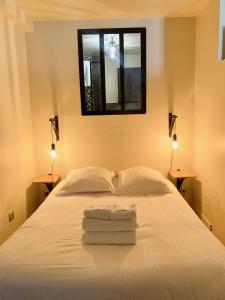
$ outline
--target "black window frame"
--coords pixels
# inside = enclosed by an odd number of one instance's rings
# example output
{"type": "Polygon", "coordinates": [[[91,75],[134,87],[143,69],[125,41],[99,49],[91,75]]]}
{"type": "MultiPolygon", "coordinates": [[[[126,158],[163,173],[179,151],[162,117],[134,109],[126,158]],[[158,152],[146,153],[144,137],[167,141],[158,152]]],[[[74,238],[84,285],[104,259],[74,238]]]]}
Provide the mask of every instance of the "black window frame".
{"type": "Polygon", "coordinates": [[[146,114],[146,28],[142,27],[135,28],[115,28],[93,29],[77,29],[78,41],[78,49],[79,63],[80,81],[81,107],[82,115],[104,115],[137,114],[146,114]],[[83,57],[83,47],[82,36],[86,34],[99,34],[100,52],[101,84],[102,106],[102,111],[85,111],[85,89],[84,80],[83,57]],[[141,109],[131,110],[125,110],[124,84],[124,41],[123,41],[125,33],[141,33],[141,109]],[[104,34],[119,34],[120,44],[120,69],[121,83],[120,87],[121,99],[121,110],[107,110],[106,107],[105,67],[104,37],[104,34]]]}

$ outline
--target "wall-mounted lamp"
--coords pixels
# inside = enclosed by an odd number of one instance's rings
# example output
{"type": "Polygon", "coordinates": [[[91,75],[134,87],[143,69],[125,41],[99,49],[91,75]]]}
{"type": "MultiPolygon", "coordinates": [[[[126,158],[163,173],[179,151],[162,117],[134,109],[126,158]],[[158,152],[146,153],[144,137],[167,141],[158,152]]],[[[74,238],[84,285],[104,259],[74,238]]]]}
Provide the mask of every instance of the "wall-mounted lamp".
{"type": "Polygon", "coordinates": [[[173,130],[176,122],[177,116],[172,113],[169,113],[169,137],[172,137],[173,130]]]}
{"type": "Polygon", "coordinates": [[[172,137],[172,146],[173,150],[176,150],[178,147],[177,137],[176,130],[176,122],[177,116],[172,113],[169,113],[169,136],[172,137]]]}
{"type": "Polygon", "coordinates": [[[55,118],[50,118],[49,120],[51,124],[51,138],[52,136],[51,149],[50,154],[53,160],[55,160],[57,156],[56,149],[56,143],[55,145],[54,140],[53,131],[55,134],[55,140],[58,141],[59,139],[59,129],[58,120],[58,116],[53,117],[55,118]]]}
{"type": "Polygon", "coordinates": [[[177,136],[176,131],[176,122],[177,116],[172,113],[169,113],[169,137],[172,137],[172,149],[173,149],[172,153],[170,167],[169,172],[169,174],[172,169],[173,165],[174,151],[175,150],[178,148],[177,136]]]}
{"type": "Polygon", "coordinates": [[[56,141],[59,141],[59,127],[58,120],[58,116],[53,117],[55,118],[50,118],[49,120],[51,123],[51,129],[54,130],[55,135],[56,137],[56,141]]]}

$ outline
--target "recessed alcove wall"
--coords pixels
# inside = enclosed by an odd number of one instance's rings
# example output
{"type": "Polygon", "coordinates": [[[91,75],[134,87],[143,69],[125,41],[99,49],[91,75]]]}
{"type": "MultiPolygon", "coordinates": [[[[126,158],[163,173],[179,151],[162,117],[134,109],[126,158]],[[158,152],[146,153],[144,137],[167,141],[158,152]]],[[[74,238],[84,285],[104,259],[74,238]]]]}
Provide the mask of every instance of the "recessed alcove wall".
{"type": "Polygon", "coordinates": [[[27,35],[27,43],[29,67],[32,111],[36,148],[38,172],[42,174],[49,172],[51,161],[49,156],[50,142],[50,130],[48,118],[55,114],[59,114],[60,128],[60,140],[57,146],[58,156],[56,171],[64,175],[72,168],[91,165],[102,166],[117,170],[137,165],[146,165],[158,169],[166,175],[170,167],[171,151],[171,141],[168,135],[168,112],[171,110],[179,116],[177,124],[177,132],[180,146],[175,155],[174,167],[192,169],[192,137],[195,61],[195,18],[155,18],[157,19],[133,20],[73,21],[35,23],[33,33],[27,35]],[[147,27],[147,115],[87,116],[81,116],[77,36],[77,29],[86,28],[114,28],[135,27],[147,27]]]}

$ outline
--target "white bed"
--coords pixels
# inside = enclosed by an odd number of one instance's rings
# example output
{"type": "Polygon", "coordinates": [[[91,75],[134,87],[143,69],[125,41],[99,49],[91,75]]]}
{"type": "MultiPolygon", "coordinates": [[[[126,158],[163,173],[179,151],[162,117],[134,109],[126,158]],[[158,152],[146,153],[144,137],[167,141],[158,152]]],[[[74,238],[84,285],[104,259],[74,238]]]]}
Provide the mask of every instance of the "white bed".
{"type": "Polygon", "coordinates": [[[181,300],[190,299],[208,300],[225,299],[225,251],[223,246],[205,227],[172,185],[168,182],[174,193],[161,196],[150,197],[134,197],[114,196],[108,193],[58,197],[56,193],[62,184],[61,182],[36,212],[13,236],[6,241],[0,249],[0,300],[14,299],[19,300],[53,299],[106,300],[116,299],[128,300],[155,300],[174,299],[181,300]],[[136,246],[83,246],[80,241],[82,233],[81,226],[82,213],[84,208],[91,204],[125,202],[136,203],[138,220],[137,241],[136,246]]]}

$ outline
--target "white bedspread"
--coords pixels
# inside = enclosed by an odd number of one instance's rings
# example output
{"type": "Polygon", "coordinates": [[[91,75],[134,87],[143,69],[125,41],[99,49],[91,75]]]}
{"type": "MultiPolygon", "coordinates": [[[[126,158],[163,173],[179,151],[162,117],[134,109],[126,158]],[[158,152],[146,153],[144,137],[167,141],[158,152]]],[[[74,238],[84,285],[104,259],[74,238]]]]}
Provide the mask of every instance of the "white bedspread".
{"type": "Polygon", "coordinates": [[[171,299],[184,300],[189,299],[198,300],[220,300],[225,299],[225,251],[222,245],[205,227],[174,188],[174,193],[155,197],[120,197],[107,194],[58,197],[54,195],[61,184],[50,195],[43,204],[27,222],[0,248],[0,300],[7,300],[11,299],[22,300],[52,299],[105,300],[117,299],[126,300],[158,300],[171,299]],[[137,208],[137,221],[139,225],[137,229],[137,244],[133,246],[82,246],[81,241],[82,231],[81,227],[83,210],[91,204],[125,203],[135,203],[137,208]]]}

